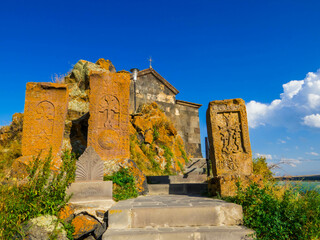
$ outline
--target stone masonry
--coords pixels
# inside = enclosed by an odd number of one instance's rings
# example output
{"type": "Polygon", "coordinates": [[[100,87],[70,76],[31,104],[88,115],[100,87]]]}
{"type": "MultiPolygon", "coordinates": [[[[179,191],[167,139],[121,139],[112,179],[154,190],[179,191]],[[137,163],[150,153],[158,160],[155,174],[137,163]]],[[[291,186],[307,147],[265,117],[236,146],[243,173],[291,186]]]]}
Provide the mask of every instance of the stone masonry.
{"type": "Polygon", "coordinates": [[[241,99],[229,99],[231,100],[214,101],[210,102],[207,111],[207,123],[208,135],[210,146],[210,158],[212,161],[212,169],[214,177],[213,182],[213,191],[218,191],[222,196],[235,195],[235,182],[239,180],[246,182],[247,178],[251,176],[253,172],[252,167],[252,156],[249,135],[245,102],[241,99]]]}
{"type": "Polygon", "coordinates": [[[113,159],[118,160],[124,160],[130,158],[129,139],[129,96],[130,74],[126,71],[115,73],[108,71],[97,71],[90,74],[90,93],[89,97],[90,105],[90,112],[88,132],[88,146],[92,146],[101,158],[103,160],[109,160],[113,159]]]}
{"type": "Polygon", "coordinates": [[[52,155],[55,156],[61,151],[62,139],[63,141],[64,126],[67,112],[68,100],[68,93],[67,86],[63,84],[53,83],[35,83],[31,82],[27,83],[26,94],[24,117],[22,143],[22,156],[37,156],[41,151],[43,155],[48,153],[52,149],[52,155]]]}
{"type": "MultiPolygon", "coordinates": [[[[175,88],[171,84],[152,68],[150,68],[138,72],[138,78],[136,82],[136,104],[138,109],[140,105],[155,102],[164,110],[166,115],[174,124],[179,134],[183,140],[188,154],[189,154],[193,157],[202,157],[201,149],[199,113],[200,104],[193,103],[179,100],[176,100],[176,95],[180,92],[175,88]]],[[[130,91],[130,113],[135,113],[134,104],[134,84],[131,80],[130,91]]]]}

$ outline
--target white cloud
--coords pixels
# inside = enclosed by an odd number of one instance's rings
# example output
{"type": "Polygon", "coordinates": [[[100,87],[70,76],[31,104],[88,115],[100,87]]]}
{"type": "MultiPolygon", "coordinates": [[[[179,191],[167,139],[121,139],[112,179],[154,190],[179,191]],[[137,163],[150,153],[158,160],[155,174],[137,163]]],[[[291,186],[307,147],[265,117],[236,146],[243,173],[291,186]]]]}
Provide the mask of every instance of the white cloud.
{"type": "Polygon", "coordinates": [[[280,162],[279,163],[279,164],[283,164],[288,165],[292,167],[296,167],[298,163],[299,165],[301,162],[301,161],[297,159],[287,158],[281,158],[280,162]]]}
{"type": "Polygon", "coordinates": [[[256,153],[256,155],[255,153],[256,157],[264,157],[269,160],[272,160],[273,159],[271,154],[264,154],[256,153]]]}
{"type": "Polygon", "coordinates": [[[303,124],[309,126],[309,127],[313,127],[320,128],[320,114],[310,114],[312,115],[305,116],[303,119],[303,124]]]}
{"type": "Polygon", "coordinates": [[[301,81],[294,80],[289,82],[288,83],[283,85],[284,93],[280,94],[281,98],[285,98],[292,99],[301,89],[304,82],[303,80],[301,81]]]}
{"type": "Polygon", "coordinates": [[[320,69],[316,72],[309,72],[303,80],[293,80],[283,85],[283,93],[280,94],[280,99],[276,99],[269,103],[263,103],[255,101],[251,101],[247,103],[248,120],[250,128],[255,128],[263,125],[284,126],[288,128],[295,128],[298,126],[306,126],[320,128],[320,69]]]}
{"type": "Polygon", "coordinates": [[[319,153],[313,152],[307,152],[306,154],[312,155],[315,156],[319,156],[319,153]]]}

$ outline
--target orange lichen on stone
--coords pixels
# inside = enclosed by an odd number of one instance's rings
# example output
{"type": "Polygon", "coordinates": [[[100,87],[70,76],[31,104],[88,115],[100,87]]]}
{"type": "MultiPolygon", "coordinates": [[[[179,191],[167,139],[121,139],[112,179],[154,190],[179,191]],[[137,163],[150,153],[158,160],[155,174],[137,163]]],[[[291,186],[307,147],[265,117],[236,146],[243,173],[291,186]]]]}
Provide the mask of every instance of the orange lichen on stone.
{"type": "Polygon", "coordinates": [[[10,172],[10,176],[15,177],[21,179],[23,179],[28,176],[28,172],[27,170],[28,166],[30,166],[33,160],[33,157],[31,156],[21,156],[13,161],[10,172]]]}
{"type": "Polygon", "coordinates": [[[72,220],[71,224],[73,225],[74,229],[73,237],[76,239],[79,238],[85,234],[93,231],[99,226],[99,222],[93,218],[89,216],[85,215],[78,215],[72,220]]]}
{"type": "Polygon", "coordinates": [[[59,219],[64,221],[67,222],[71,220],[73,218],[74,214],[74,208],[69,204],[65,206],[59,211],[58,216],[59,219]]]}
{"type": "Polygon", "coordinates": [[[3,146],[7,145],[11,142],[15,140],[21,141],[22,133],[23,118],[23,114],[21,113],[15,113],[12,117],[12,121],[10,125],[8,126],[4,126],[0,128],[0,144],[3,146]]]}
{"type": "Polygon", "coordinates": [[[88,132],[88,146],[92,146],[99,155],[102,160],[109,160],[113,159],[120,160],[128,159],[130,157],[129,144],[129,100],[130,76],[129,72],[113,73],[105,70],[101,71],[91,72],[90,79],[90,114],[88,132]]]}
{"type": "Polygon", "coordinates": [[[98,65],[102,68],[108,71],[112,70],[110,69],[113,68],[114,68],[110,60],[106,60],[102,58],[101,58],[95,63],[98,65]]]}
{"type": "Polygon", "coordinates": [[[144,193],[146,190],[146,184],[147,184],[145,175],[143,173],[137,166],[135,162],[131,160],[129,160],[127,165],[130,171],[134,177],[135,179],[136,187],[139,193],[144,193]]]}
{"type": "Polygon", "coordinates": [[[63,84],[53,83],[33,83],[31,82],[27,84],[25,106],[22,139],[22,156],[36,156],[41,152],[42,156],[46,156],[51,151],[53,157],[60,153],[61,149],[68,104],[68,93],[67,86],[63,84]]]}
{"type": "Polygon", "coordinates": [[[152,104],[142,106],[132,118],[131,121],[133,128],[130,128],[130,140],[131,158],[134,160],[145,175],[167,175],[182,172],[187,160],[184,144],[182,138],[178,135],[176,130],[173,125],[156,103],[150,103],[152,104]]]}
{"type": "MultiPolygon", "coordinates": [[[[10,176],[19,179],[23,179],[27,177],[28,175],[28,168],[32,167],[32,165],[36,156],[21,156],[13,161],[10,171],[10,176]]],[[[59,170],[62,165],[62,160],[59,155],[54,157],[52,157],[50,164],[50,170],[54,173],[58,173],[59,170]]],[[[43,156],[42,160],[41,158],[40,160],[40,164],[42,164],[44,160],[47,156],[43,156]]]]}
{"type": "Polygon", "coordinates": [[[207,122],[208,136],[210,144],[210,158],[212,161],[212,169],[214,176],[214,185],[221,196],[231,196],[235,194],[236,188],[235,182],[239,180],[246,184],[253,172],[252,154],[249,137],[247,118],[245,103],[242,99],[229,99],[231,100],[214,101],[209,103],[207,114],[207,122]]]}

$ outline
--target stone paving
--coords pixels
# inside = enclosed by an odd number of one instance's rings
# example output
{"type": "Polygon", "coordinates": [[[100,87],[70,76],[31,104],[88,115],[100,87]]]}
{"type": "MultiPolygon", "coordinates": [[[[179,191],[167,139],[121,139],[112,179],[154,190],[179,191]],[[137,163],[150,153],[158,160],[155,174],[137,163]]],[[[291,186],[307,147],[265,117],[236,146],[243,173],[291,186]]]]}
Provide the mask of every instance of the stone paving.
{"type": "Polygon", "coordinates": [[[193,197],[182,195],[161,195],[159,196],[148,196],[140,197],[119,202],[109,210],[108,215],[109,229],[122,229],[133,228],[156,227],[175,227],[198,226],[232,226],[241,224],[243,218],[242,207],[236,204],[225,202],[221,200],[214,199],[203,197],[193,197]]]}
{"type": "Polygon", "coordinates": [[[173,206],[188,207],[201,206],[199,205],[207,206],[214,205],[214,206],[222,204],[233,204],[231,203],[227,203],[222,200],[205,197],[194,196],[178,195],[160,195],[156,196],[139,196],[139,197],[118,202],[115,207],[118,209],[126,208],[145,207],[168,207],[173,206]]]}
{"type": "Polygon", "coordinates": [[[200,197],[181,195],[160,195],[158,196],[141,196],[135,199],[131,199],[119,202],[110,209],[108,213],[108,221],[109,225],[108,229],[103,236],[103,240],[122,240],[146,239],[150,240],[173,239],[227,239],[231,240],[235,239],[252,239],[248,236],[254,231],[241,226],[243,217],[242,207],[238,205],[220,200],[204,197],[200,197]]]}
{"type": "Polygon", "coordinates": [[[127,229],[107,230],[103,236],[101,240],[186,240],[184,239],[193,240],[253,240],[252,234],[255,233],[251,230],[242,226],[201,226],[199,227],[192,227],[158,228],[149,228],[145,229],[141,228],[131,229],[127,229]]]}

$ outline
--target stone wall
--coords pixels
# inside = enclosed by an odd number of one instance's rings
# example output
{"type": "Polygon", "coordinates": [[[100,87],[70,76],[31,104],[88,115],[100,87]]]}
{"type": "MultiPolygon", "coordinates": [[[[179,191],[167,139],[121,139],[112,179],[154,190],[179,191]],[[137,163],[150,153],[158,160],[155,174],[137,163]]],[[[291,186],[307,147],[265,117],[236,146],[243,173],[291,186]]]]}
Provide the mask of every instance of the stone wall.
{"type": "MultiPolygon", "coordinates": [[[[141,71],[138,74],[138,78],[136,82],[136,105],[138,110],[140,105],[155,102],[162,108],[166,115],[174,124],[179,134],[182,138],[185,144],[188,155],[189,153],[193,157],[202,157],[201,148],[199,116],[199,109],[201,105],[178,100],[176,100],[176,95],[180,92],[176,89],[153,69],[149,68],[141,71]]],[[[130,89],[130,114],[135,113],[134,104],[134,83],[131,78],[130,89]]]]}

